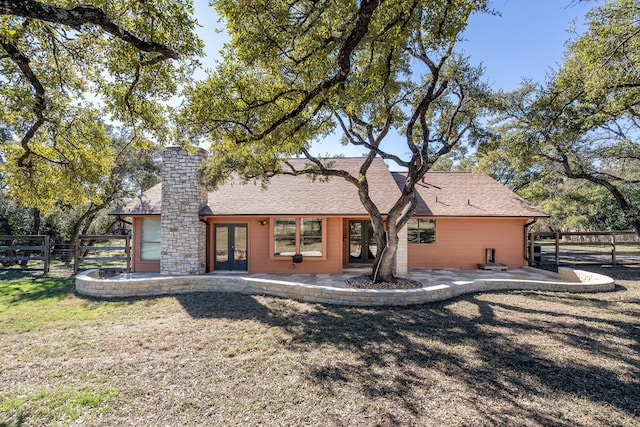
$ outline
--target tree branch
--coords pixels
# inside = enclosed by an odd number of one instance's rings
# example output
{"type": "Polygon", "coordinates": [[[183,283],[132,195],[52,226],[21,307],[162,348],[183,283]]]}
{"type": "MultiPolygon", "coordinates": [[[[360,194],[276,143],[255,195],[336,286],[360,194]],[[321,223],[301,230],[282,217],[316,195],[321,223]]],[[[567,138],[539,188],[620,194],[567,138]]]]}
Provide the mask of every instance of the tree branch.
{"type": "Polygon", "coordinates": [[[322,82],[309,91],[303,99],[294,108],[271,123],[266,129],[247,138],[237,141],[241,143],[261,140],[274,131],[284,123],[300,114],[312,100],[325,91],[332,88],[346,80],[351,71],[351,55],[368,31],[369,24],[376,9],[380,4],[381,0],[363,0],[359,9],[354,27],[344,42],[336,61],[339,69],[331,78],[322,82]]]}
{"type": "Polygon", "coordinates": [[[31,68],[29,59],[19,50],[15,44],[5,41],[0,40],[0,45],[20,70],[35,91],[34,95],[33,112],[37,118],[20,141],[21,145],[25,152],[18,158],[18,166],[23,167],[32,167],[28,159],[33,152],[28,144],[35,135],[38,130],[45,122],[44,113],[46,107],[45,90],[42,84],[31,68]]]}
{"type": "Polygon", "coordinates": [[[79,31],[86,25],[96,25],[113,36],[131,45],[141,51],[150,53],[154,52],[160,55],[147,61],[141,65],[152,65],[167,59],[177,59],[179,56],[177,52],[165,45],[151,41],[143,40],[127,30],[122,28],[111,20],[102,9],[98,8],[78,6],[71,9],[66,9],[30,0],[2,0],[0,4],[0,15],[16,16],[65,25],[79,31]]]}

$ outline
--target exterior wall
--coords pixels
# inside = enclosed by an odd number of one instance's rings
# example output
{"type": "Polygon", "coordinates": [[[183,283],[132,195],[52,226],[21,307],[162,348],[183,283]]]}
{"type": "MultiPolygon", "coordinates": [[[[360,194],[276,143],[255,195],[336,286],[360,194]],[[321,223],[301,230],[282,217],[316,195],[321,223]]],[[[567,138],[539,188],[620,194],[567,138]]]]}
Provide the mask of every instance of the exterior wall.
{"type": "Polygon", "coordinates": [[[142,227],[141,223],[143,217],[137,216],[132,218],[132,272],[160,272],[160,261],[145,261],[141,259],[141,255],[142,227]]]}
{"type": "Polygon", "coordinates": [[[274,221],[274,217],[258,216],[232,216],[228,217],[217,217],[208,219],[209,229],[209,257],[208,261],[209,271],[214,271],[214,234],[213,230],[214,224],[248,224],[248,273],[258,273],[285,274],[289,273],[304,274],[340,274],[342,270],[342,217],[324,217],[324,225],[326,229],[325,238],[325,255],[321,258],[305,257],[301,263],[293,264],[290,257],[277,258],[272,256],[272,246],[273,242],[271,231],[274,221]],[[257,221],[267,220],[266,225],[260,225],[257,221]]]}
{"type": "Polygon", "coordinates": [[[201,208],[207,204],[207,191],[199,171],[200,164],[207,156],[206,151],[201,149],[191,155],[186,151],[177,147],[168,147],[163,151],[162,158],[163,165],[162,171],[161,240],[161,251],[160,270],[161,274],[176,275],[199,274],[205,273],[206,259],[206,225],[200,219],[199,212],[201,208]]]}
{"type": "Polygon", "coordinates": [[[519,218],[436,218],[436,244],[408,244],[408,267],[413,268],[455,268],[474,269],[485,262],[485,248],[496,248],[496,262],[506,265],[510,268],[521,268],[526,264],[525,255],[524,226],[527,220],[519,218]]]}

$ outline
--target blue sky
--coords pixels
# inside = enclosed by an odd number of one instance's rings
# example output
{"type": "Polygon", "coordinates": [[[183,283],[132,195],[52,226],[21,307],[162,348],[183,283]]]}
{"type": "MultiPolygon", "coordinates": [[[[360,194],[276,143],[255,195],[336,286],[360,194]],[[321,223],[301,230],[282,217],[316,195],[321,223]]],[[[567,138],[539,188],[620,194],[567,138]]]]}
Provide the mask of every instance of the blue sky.
{"type": "MultiPolygon", "coordinates": [[[[493,0],[491,7],[502,14],[498,16],[484,14],[472,16],[467,29],[464,34],[466,41],[459,46],[471,59],[474,64],[482,63],[485,67],[485,78],[495,89],[512,90],[518,87],[523,77],[538,82],[542,82],[549,69],[556,68],[561,63],[566,41],[575,36],[575,32],[569,32],[575,20],[578,33],[582,28],[583,18],[585,13],[599,2],[578,2],[571,0],[493,0]]],[[[226,39],[226,35],[214,32],[216,28],[223,29],[223,25],[219,23],[214,8],[207,6],[208,0],[195,0],[196,15],[202,27],[198,33],[205,42],[207,57],[203,59],[203,68],[213,68],[218,57],[218,52],[226,39]]],[[[357,156],[361,154],[361,150],[355,147],[346,147],[339,145],[337,136],[321,143],[314,144],[312,152],[316,154],[343,154],[349,156],[357,156]]],[[[204,77],[204,73],[198,73],[198,77],[204,77]]]]}

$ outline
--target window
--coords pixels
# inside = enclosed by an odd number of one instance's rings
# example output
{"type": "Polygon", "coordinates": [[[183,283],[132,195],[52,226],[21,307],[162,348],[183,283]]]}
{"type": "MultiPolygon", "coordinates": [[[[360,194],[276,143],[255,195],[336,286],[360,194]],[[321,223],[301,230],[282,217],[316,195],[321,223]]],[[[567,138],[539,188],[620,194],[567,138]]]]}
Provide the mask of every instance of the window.
{"type": "Polygon", "coordinates": [[[300,218],[300,253],[304,256],[322,256],[322,219],[318,218],[300,218]]]}
{"type": "Polygon", "coordinates": [[[160,242],[161,230],[161,222],[160,218],[146,217],[141,219],[141,247],[140,252],[141,260],[146,261],[155,261],[160,260],[160,256],[161,246],[160,242]]]}
{"type": "Polygon", "coordinates": [[[322,218],[276,218],[274,221],[273,237],[274,247],[274,256],[291,256],[298,253],[308,257],[323,257],[323,241],[322,218]]]}
{"type": "Polygon", "coordinates": [[[276,218],[274,222],[274,255],[279,256],[293,256],[296,252],[296,218],[276,218]]]}
{"type": "Polygon", "coordinates": [[[436,221],[432,219],[410,219],[407,226],[408,238],[408,243],[419,243],[424,244],[435,243],[436,229],[436,221]]]}

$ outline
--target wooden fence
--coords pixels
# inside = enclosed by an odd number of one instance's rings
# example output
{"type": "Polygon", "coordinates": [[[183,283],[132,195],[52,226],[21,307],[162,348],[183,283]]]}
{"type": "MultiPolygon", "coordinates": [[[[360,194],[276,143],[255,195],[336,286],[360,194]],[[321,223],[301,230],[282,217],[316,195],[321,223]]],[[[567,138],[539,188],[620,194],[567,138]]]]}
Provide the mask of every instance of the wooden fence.
{"type": "Polygon", "coordinates": [[[50,263],[50,243],[49,236],[45,235],[0,235],[0,259],[1,269],[10,269],[18,266],[22,270],[42,270],[44,274],[49,273],[50,263]],[[33,261],[41,261],[43,267],[35,268],[29,268],[28,263],[33,261]]]}
{"type": "Polygon", "coordinates": [[[82,269],[91,268],[98,268],[131,271],[131,237],[127,235],[86,235],[80,236],[77,244],[69,243],[52,245],[48,235],[0,235],[0,270],[41,271],[45,274],[49,273],[53,262],[54,268],[66,270],[70,268],[72,262],[74,274],[82,269]],[[122,244],[112,244],[118,240],[122,244]]]}
{"type": "Polygon", "coordinates": [[[574,232],[530,233],[528,241],[528,252],[531,265],[542,266],[558,266],[564,264],[586,264],[607,265],[640,264],[640,240],[634,232],[619,231],[615,232],[574,232]]]}
{"type": "Polygon", "coordinates": [[[131,272],[131,237],[128,235],[81,235],[75,248],[74,267],[74,274],[85,267],[94,268],[98,266],[105,268],[118,268],[115,264],[119,264],[126,263],[126,271],[131,272]],[[111,242],[115,240],[124,241],[124,245],[102,245],[106,242],[111,242]]]}

